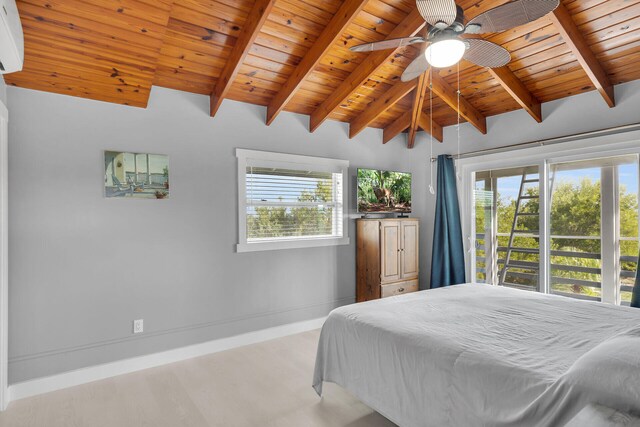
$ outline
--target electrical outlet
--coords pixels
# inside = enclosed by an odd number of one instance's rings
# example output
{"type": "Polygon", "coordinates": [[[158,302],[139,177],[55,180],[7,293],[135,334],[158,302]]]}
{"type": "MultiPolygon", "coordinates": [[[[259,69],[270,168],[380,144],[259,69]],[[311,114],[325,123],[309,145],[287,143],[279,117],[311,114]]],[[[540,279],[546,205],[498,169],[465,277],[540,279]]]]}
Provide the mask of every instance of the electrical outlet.
{"type": "Polygon", "coordinates": [[[133,333],[135,334],[142,333],[144,329],[143,320],[144,319],[138,319],[133,321],[133,333]]]}

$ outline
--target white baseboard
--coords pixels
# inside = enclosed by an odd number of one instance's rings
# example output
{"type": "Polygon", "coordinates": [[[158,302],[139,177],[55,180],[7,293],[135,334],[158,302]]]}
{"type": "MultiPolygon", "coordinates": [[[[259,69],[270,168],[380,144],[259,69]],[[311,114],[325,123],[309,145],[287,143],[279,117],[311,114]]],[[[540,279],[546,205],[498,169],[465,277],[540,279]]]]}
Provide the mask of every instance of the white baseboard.
{"type": "Polygon", "coordinates": [[[8,390],[9,402],[86,383],[188,359],[230,349],[320,328],[327,317],[320,318],[283,325],[216,340],[143,356],[136,357],[80,369],[9,385],[8,390]]]}

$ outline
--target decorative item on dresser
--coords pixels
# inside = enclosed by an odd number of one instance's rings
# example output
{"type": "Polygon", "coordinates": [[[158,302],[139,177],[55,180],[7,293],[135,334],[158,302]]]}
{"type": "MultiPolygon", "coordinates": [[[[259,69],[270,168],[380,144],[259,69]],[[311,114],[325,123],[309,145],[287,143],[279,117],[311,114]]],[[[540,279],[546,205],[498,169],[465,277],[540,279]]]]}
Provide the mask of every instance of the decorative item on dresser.
{"type": "Polygon", "coordinates": [[[356,300],[359,302],[412,292],[418,291],[419,253],[419,220],[414,218],[387,218],[383,219],[356,219],[357,227],[356,289],[356,300]]]}

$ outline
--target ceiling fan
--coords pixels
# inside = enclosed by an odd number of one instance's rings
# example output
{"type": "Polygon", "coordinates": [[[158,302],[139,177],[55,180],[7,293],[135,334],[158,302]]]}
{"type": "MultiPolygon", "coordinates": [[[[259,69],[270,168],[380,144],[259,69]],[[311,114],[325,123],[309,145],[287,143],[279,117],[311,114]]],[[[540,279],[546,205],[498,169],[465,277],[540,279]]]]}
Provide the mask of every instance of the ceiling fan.
{"type": "Polygon", "coordinates": [[[509,52],[504,48],[492,42],[478,38],[461,38],[462,34],[477,34],[501,32],[536,20],[557,8],[561,0],[516,0],[491,9],[475,17],[465,25],[463,9],[452,0],[416,0],[417,9],[429,26],[428,35],[392,39],[354,46],[349,49],[358,52],[391,49],[414,44],[428,43],[427,49],[406,68],[401,77],[403,83],[418,77],[431,66],[437,68],[448,67],[457,63],[463,58],[482,67],[496,68],[508,64],[511,58],[509,52]]]}

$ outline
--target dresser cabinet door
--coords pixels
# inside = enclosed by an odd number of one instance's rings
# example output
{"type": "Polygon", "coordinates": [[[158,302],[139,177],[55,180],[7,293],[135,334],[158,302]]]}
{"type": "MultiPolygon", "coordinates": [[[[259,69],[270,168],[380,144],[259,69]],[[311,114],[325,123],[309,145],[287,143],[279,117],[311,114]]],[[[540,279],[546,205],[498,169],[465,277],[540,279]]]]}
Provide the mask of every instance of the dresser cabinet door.
{"type": "Polygon", "coordinates": [[[419,221],[403,221],[401,227],[401,245],[400,249],[401,257],[401,279],[412,279],[418,277],[419,267],[419,221]]]}
{"type": "Polygon", "coordinates": [[[381,249],[381,282],[385,283],[399,280],[401,276],[401,251],[400,247],[401,241],[400,237],[401,231],[400,223],[397,221],[385,221],[380,221],[381,249]]]}

